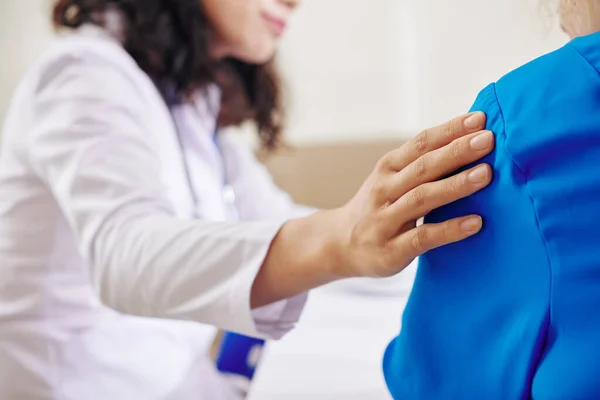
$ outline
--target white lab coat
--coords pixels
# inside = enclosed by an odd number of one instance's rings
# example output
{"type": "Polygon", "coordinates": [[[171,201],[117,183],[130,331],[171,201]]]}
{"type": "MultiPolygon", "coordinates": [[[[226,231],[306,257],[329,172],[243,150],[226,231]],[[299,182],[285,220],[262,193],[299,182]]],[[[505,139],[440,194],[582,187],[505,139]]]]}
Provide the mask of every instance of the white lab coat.
{"type": "Polygon", "coordinates": [[[60,40],[26,75],[14,97],[3,132],[0,165],[0,392],[2,399],[111,400],[215,400],[234,398],[206,356],[214,329],[200,322],[259,337],[278,338],[294,326],[306,299],[304,295],[251,312],[249,301],[251,285],[273,238],[285,219],[311,211],[295,206],[284,192],[279,191],[249,151],[222,139],[225,165],[211,138],[215,122],[210,106],[219,103],[216,91],[198,95],[195,104],[177,107],[171,114],[150,79],[137,66],[113,36],[90,26],[60,40]],[[263,222],[219,222],[227,219],[222,193],[224,168],[237,195],[236,206],[240,219],[263,222]],[[190,171],[192,188],[187,182],[176,124],[179,128],[179,135],[190,171]]]}

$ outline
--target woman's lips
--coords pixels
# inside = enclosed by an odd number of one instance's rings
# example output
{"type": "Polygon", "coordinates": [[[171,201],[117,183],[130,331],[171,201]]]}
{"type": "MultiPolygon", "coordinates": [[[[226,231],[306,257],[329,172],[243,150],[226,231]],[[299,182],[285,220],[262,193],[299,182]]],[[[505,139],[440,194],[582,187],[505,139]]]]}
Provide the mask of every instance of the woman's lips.
{"type": "Polygon", "coordinates": [[[285,20],[272,16],[268,14],[263,14],[263,17],[267,23],[269,27],[273,32],[276,36],[281,36],[284,32],[286,28],[287,24],[285,20]]]}

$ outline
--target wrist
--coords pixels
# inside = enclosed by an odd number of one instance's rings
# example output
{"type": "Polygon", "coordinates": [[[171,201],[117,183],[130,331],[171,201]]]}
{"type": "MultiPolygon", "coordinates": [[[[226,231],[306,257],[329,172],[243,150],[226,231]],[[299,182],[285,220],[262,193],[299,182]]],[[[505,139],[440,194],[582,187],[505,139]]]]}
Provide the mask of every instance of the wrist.
{"type": "Polygon", "coordinates": [[[271,244],[262,266],[255,280],[251,295],[251,304],[254,309],[286,298],[290,298],[315,288],[340,279],[353,276],[345,261],[347,259],[344,242],[343,214],[337,210],[319,212],[307,217],[288,221],[283,225],[271,244]]]}
{"type": "Polygon", "coordinates": [[[323,233],[321,240],[321,250],[324,268],[328,271],[329,274],[337,280],[347,278],[357,277],[358,275],[354,267],[349,244],[351,231],[345,222],[345,214],[343,208],[339,208],[323,212],[321,224],[323,225],[322,231],[323,233]]]}
{"type": "Polygon", "coordinates": [[[307,270],[312,270],[316,278],[323,284],[342,279],[357,276],[351,265],[351,258],[349,254],[349,230],[346,223],[345,212],[342,208],[322,211],[308,217],[292,221],[282,227],[282,232],[286,236],[299,238],[295,246],[296,250],[295,259],[307,270]]]}

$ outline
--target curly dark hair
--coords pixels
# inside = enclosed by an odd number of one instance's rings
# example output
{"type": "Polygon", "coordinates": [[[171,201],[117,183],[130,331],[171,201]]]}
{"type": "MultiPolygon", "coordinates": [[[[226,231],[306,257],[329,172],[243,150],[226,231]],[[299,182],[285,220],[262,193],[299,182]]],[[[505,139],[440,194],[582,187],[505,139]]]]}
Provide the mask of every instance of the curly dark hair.
{"type": "Polygon", "coordinates": [[[264,148],[271,150],[280,145],[284,119],[284,112],[281,99],[281,87],[274,61],[261,65],[250,64],[235,59],[213,60],[209,53],[210,27],[199,0],[56,0],[52,17],[55,28],[75,28],[88,23],[103,26],[105,22],[103,15],[107,7],[114,7],[120,10],[124,18],[124,47],[142,69],[152,78],[163,93],[169,88],[174,89],[181,101],[193,91],[204,88],[212,82],[220,86],[223,94],[218,126],[225,127],[251,121],[255,123],[264,148]]]}

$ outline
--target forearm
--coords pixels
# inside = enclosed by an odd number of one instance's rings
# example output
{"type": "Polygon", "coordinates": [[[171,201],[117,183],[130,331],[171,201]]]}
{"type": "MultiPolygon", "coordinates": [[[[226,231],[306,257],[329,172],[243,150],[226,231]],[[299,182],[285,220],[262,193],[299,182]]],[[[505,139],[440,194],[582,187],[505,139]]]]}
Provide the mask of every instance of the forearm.
{"type": "Polygon", "coordinates": [[[165,215],[150,215],[128,219],[116,214],[97,234],[93,252],[95,283],[104,304],[121,312],[136,315],[161,318],[192,320],[253,336],[263,334],[257,331],[248,303],[252,282],[274,237],[281,227],[277,222],[230,223],[203,221],[181,221],[165,215]]]}
{"type": "Polygon", "coordinates": [[[335,236],[337,232],[344,231],[338,226],[341,222],[337,210],[319,212],[304,218],[292,220],[284,224],[274,239],[261,268],[254,282],[251,293],[251,307],[255,308],[270,304],[280,300],[290,298],[339,279],[344,278],[343,258],[339,246],[339,239],[335,236]]]}

